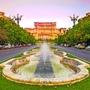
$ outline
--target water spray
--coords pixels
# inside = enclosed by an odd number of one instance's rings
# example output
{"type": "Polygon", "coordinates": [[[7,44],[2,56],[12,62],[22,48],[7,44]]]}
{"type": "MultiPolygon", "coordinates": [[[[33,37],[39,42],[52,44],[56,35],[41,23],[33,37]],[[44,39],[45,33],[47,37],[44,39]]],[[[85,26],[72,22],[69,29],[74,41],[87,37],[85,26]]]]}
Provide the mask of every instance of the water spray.
{"type": "Polygon", "coordinates": [[[45,71],[46,68],[46,62],[48,55],[48,48],[46,43],[43,43],[42,48],[42,57],[44,66],[43,67],[45,71]]]}

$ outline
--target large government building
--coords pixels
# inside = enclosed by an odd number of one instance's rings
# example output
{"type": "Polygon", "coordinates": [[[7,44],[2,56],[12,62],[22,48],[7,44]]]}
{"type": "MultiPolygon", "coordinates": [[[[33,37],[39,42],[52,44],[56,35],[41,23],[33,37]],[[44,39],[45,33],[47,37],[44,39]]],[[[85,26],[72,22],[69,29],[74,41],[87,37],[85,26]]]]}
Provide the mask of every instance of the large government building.
{"type": "Polygon", "coordinates": [[[56,22],[34,22],[34,28],[25,28],[25,29],[28,33],[29,31],[31,35],[32,35],[37,39],[43,39],[41,40],[51,39],[52,40],[56,38],[60,35],[61,35],[65,34],[66,30],[66,28],[56,28],[56,22]]]}

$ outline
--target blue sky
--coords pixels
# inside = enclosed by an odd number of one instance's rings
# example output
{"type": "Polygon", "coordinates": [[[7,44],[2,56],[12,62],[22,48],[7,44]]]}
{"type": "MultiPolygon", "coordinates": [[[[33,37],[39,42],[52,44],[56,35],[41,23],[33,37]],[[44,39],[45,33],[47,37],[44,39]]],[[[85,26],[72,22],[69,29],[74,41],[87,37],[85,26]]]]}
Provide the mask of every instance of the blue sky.
{"type": "Polygon", "coordinates": [[[88,0],[1,0],[0,3],[0,11],[6,12],[5,13],[5,15],[8,16],[16,16],[17,14],[22,15],[23,15],[22,20],[20,22],[20,26],[25,28],[26,27],[33,28],[34,26],[34,22],[57,22],[57,28],[65,27],[67,28],[72,27],[73,23],[72,22],[68,16],[73,16],[74,13],[76,16],[79,15],[79,18],[84,17],[87,12],[90,12],[90,4],[89,6],[90,1],[88,0]]]}

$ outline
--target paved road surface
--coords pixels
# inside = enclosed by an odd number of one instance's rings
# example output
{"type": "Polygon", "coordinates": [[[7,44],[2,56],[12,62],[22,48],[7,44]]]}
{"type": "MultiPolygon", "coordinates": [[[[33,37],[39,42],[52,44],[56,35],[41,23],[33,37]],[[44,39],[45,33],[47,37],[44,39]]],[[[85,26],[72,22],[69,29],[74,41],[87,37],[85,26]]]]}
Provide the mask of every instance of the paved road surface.
{"type": "Polygon", "coordinates": [[[6,50],[0,50],[0,61],[2,61],[12,57],[19,54],[31,49],[35,47],[36,46],[26,46],[28,47],[23,47],[10,49],[6,50]]]}
{"type": "Polygon", "coordinates": [[[74,55],[80,58],[90,62],[90,51],[82,50],[70,47],[66,47],[55,45],[57,46],[53,45],[55,47],[66,52],[74,55]]]}

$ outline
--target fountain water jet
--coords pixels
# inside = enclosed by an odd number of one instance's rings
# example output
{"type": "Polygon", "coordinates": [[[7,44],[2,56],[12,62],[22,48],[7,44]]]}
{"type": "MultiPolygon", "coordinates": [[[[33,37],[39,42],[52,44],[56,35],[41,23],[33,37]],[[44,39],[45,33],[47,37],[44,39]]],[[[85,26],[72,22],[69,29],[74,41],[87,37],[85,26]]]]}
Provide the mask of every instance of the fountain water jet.
{"type": "Polygon", "coordinates": [[[44,42],[41,49],[41,55],[43,60],[44,66],[44,70],[46,67],[46,62],[48,55],[49,57],[48,52],[48,47],[46,43],[44,42]]]}
{"type": "Polygon", "coordinates": [[[51,52],[50,54],[49,48],[46,42],[44,42],[41,47],[40,54],[40,59],[34,74],[35,79],[36,78],[55,78],[55,77],[51,63],[50,58],[51,52]]]}

